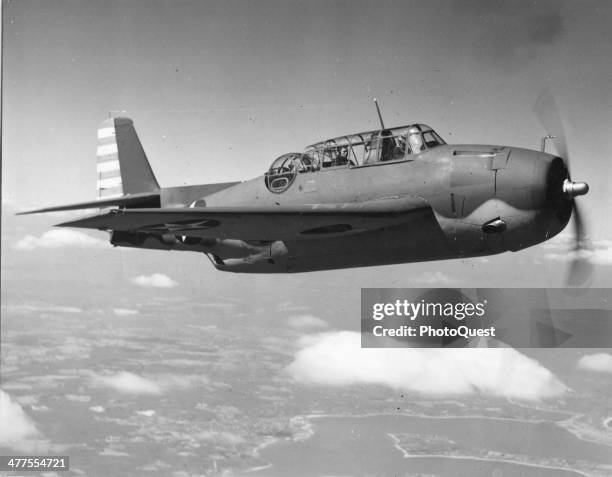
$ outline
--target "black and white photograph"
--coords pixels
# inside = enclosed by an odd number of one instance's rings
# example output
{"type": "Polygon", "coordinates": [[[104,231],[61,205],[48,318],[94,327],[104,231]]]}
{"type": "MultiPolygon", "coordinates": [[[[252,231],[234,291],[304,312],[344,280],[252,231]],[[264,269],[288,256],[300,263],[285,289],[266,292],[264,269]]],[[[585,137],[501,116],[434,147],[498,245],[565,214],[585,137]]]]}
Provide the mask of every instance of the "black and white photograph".
{"type": "Polygon", "coordinates": [[[597,0],[2,0],[2,117],[0,383],[0,474],[9,476],[332,477],[606,477],[612,471],[612,2],[597,0]]]}

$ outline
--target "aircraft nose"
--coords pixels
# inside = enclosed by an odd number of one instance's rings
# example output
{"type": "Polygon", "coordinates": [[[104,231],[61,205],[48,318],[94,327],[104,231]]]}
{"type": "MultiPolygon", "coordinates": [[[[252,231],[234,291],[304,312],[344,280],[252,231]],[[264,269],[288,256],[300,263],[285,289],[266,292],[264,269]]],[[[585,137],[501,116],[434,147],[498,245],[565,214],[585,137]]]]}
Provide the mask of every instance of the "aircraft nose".
{"type": "Polygon", "coordinates": [[[563,184],[563,191],[567,196],[571,198],[582,195],[586,195],[589,190],[589,185],[584,182],[573,182],[568,179],[566,179],[563,184]]]}
{"type": "Polygon", "coordinates": [[[540,177],[545,180],[546,186],[546,199],[549,205],[556,206],[561,202],[570,201],[576,197],[586,195],[589,191],[589,185],[585,182],[572,181],[565,162],[560,157],[552,157],[550,158],[543,158],[539,159],[540,169],[541,170],[540,177]]]}
{"type": "Polygon", "coordinates": [[[547,168],[546,187],[546,195],[544,207],[552,212],[551,217],[552,222],[549,225],[554,235],[563,230],[569,221],[575,208],[575,203],[576,197],[587,194],[589,190],[589,185],[585,182],[575,182],[571,180],[566,163],[559,157],[547,157],[543,161],[547,168]]]}

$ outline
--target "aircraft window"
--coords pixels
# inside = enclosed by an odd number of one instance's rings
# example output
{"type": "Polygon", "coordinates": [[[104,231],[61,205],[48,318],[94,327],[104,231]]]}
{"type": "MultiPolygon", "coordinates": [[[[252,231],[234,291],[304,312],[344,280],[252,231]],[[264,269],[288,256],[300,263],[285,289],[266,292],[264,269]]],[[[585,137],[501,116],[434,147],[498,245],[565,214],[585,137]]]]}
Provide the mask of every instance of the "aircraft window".
{"type": "MultiPolygon", "coordinates": [[[[404,159],[406,155],[406,133],[402,132],[395,137],[395,144],[392,151],[392,160],[397,160],[404,159]]],[[[410,152],[408,149],[408,153],[410,152]]]]}
{"type": "Polygon", "coordinates": [[[424,142],[427,147],[427,148],[431,148],[444,144],[444,142],[435,132],[431,131],[423,132],[423,136],[424,142]]]}
{"type": "Polygon", "coordinates": [[[308,149],[307,152],[317,158],[322,168],[327,168],[345,166],[356,166],[359,162],[359,149],[358,144],[354,146],[347,138],[340,138],[337,142],[334,140],[328,141],[323,145],[319,146],[315,149],[308,149]]]}
{"type": "Polygon", "coordinates": [[[391,131],[387,130],[383,130],[381,133],[381,151],[380,160],[384,161],[393,160],[393,150],[396,145],[395,139],[393,137],[391,131]]]}
{"type": "Polygon", "coordinates": [[[307,172],[311,172],[318,169],[317,161],[312,157],[306,154],[302,154],[298,166],[298,172],[300,173],[307,172]]]}
{"type": "Polygon", "coordinates": [[[430,127],[424,124],[415,124],[393,128],[359,133],[345,136],[341,136],[314,144],[307,147],[306,152],[316,159],[321,168],[330,168],[334,167],[367,165],[385,161],[408,160],[415,160],[414,156],[427,149],[446,144],[430,127]]]}
{"type": "Polygon", "coordinates": [[[334,158],[332,157],[332,153],[331,149],[326,149],[322,151],[323,160],[322,158],[322,167],[324,168],[328,168],[333,166],[335,162],[334,158]]]}
{"type": "Polygon", "coordinates": [[[351,142],[349,153],[349,157],[351,162],[355,165],[364,164],[368,159],[371,146],[371,141],[372,135],[368,134],[360,134],[353,138],[353,142],[351,142]]]}
{"type": "Polygon", "coordinates": [[[400,138],[401,134],[394,135],[392,130],[384,130],[375,136],[366,144],[367,152],[364,163],[370,163],[381,162],[400,159],[404,158],[405,152],[405,135],[400,138]],[[404,138],[402,143],[402,137],[404,138]]]}
{"type": "Polygon", "coordinates": [[[268,171],[265,175],[265,181],[266,185],[271,192],[279,193],[283,192],[289,188],[298,173],[306,173],[318,170],[318,162],[311,156],[307,154],[295,153],[290,153],[282,156],[275,160],[268,171]]]}
{"type": "Polygon", "coordinates": [[[323,155],[322,168],[352,165],[353,166],[357,164],[356,158],[354,152],[350,147],[346,145],[331,147],[324,150],[323,155]],[[355,156],[355,159],[351,158],[355,156]]]}

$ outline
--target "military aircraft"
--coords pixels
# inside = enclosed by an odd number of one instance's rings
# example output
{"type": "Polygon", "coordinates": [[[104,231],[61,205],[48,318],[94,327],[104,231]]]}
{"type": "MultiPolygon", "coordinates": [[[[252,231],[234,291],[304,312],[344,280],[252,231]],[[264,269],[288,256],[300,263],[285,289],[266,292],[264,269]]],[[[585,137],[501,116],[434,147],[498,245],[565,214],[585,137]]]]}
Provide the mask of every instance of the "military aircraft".
{"type": "Polygon", "coordinates": [[[219,271],[258,273],[300,272],[483,256],[524,249],[552,238],[566,227],[574,210],[578,248],[581,243],[582,227],[575,197],[588,193],[588,184],[571,180],[564,157],[535,150],[507,146],[448,144],[425,123],[386,128],[377,105],[380,129],[336,137],[307,146],[303,151],[285,154],[276,159],[264,174],[248,181],[160,188],[130,119],[118,116],[104,121],[98,130],[97,165],[99,200],[35,210],[29,213],[112,207],[94,215],[58,225],[65,227],[80,227],[110,232],[110,243],[116,246],[204,253],[219,271]]]}

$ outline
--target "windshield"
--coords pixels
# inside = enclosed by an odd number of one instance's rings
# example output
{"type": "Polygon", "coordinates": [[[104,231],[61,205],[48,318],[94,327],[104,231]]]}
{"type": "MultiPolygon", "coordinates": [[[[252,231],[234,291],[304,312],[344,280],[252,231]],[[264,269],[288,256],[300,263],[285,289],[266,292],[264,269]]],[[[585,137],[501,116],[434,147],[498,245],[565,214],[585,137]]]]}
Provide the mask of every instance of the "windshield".
{"type": "Polygon", "coordinates": [[[266,185],[271,192],[279,193],[285,191],[291,184],[294,180],[297,174],[302,173],[311,172],[319,169],[318,162],[313,158],[307,154],[297,153],[289,153],[281,156],[274,161],[265,175],[265,179],[266,185]]]}

